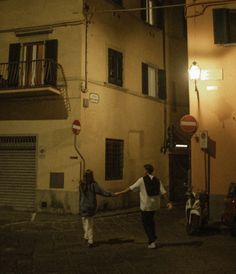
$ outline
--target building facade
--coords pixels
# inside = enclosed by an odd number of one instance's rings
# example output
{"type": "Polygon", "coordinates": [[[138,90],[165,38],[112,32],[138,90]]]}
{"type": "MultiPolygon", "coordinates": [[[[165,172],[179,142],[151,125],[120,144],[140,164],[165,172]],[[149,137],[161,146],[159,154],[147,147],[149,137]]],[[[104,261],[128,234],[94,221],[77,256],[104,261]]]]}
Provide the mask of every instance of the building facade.
{"type": "Polygon", "coordinates": [[[236,175],[236,171],[234,165],[236,145],[235,134],[235,97],[234,88],[235,71],[233,61],[236,53],[235,44],[236,38],[235,33],[236,5],[235,1],[187,1],[186,12],[188,27],[188,46],[189,68],[195,60],[201,70],[198,80],[189,80],[190,113],[198,120],[198,130],[192,137],[192,185],[198,189],[207,190],[210,194],[210,211],[211,217],[219,219],[223,210],[224,196],[226,195],[230,182],[235,181],[236,175]]]}
{"type": "MultiPolygon", "coordinates": [[[[96,1],[59,0],[39,1],[0,1],[1,22],[0,37],[1,44],[0,61],[0,178],[0,205],[22,210],[55,211],[78,213],[79,192],[78,187],[85,168],[94,170],[95,178],[101,186],[112,191],[117,191],[126,187],[143,174],[143,165],[148,162],[153,164],[168,189],[169,175],[168,155],[163,153],[169,119],[170,108],[167,66],[176,56],[171,52],[166,62],[166,40],[170,46],[171,34],[167,40],[164,30],[165,22],[164,9],[153,9],[164,4],[159,1],[110,1],[106,0],[96,1]]],[[[137,205],[138,200],[136,195],[132,193],[123,197],[99,199],[99,208],[106,209],[137,205]]],[[[186,109],[186,101],[183,105],[177,104],[178,111],[173,110],[172,117],[180,116],[186,109]]],[[[182,87],[182,80],[172,75],[172,80],[182,87]]],[[[175,37],[177,47],[181,40],[175,37]]]]}

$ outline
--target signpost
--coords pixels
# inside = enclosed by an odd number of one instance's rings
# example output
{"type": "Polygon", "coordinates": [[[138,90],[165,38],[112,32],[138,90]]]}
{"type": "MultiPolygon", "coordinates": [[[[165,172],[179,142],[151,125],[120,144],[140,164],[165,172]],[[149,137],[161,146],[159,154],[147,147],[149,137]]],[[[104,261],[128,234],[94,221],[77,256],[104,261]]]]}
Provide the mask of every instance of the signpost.
{"type": "Polygon", "coordinates": [[[192,134],[196,132],[198,127],[198,123],[196,119],[191,115],[185,115],[181,118],[180,123],[180,127],[184,132],[192,134]]]}

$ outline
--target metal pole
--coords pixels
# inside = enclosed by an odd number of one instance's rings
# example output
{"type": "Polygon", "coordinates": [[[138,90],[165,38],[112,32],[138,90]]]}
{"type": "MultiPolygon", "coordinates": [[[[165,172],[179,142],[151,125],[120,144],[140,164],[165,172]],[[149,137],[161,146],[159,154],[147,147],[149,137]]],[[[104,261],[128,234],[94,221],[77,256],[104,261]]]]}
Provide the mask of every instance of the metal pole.
{"type": "Polygon", "coordinates": [[[78,135],[74,134],[74,147],[76,151],[80,157],[82,161],[82,168],[80,164],[80,180],[82,180],[82,176],[85,170],[85,160],[81,153],[80,152],[77,146],[77,136],[78,135]]]}

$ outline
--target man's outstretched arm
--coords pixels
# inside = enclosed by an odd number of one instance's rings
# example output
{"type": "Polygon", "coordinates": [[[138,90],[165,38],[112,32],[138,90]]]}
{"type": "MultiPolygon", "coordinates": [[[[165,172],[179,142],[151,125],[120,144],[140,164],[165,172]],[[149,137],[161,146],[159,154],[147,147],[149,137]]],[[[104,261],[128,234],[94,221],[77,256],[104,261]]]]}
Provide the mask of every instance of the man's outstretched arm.
{"type": "Polygon", "coordinates": [[[130,191],[132,190],[128,187],[128,188],[125,189],[121,191],[117,192],[114,193],[115,196],[121,195],[130,191]]]}

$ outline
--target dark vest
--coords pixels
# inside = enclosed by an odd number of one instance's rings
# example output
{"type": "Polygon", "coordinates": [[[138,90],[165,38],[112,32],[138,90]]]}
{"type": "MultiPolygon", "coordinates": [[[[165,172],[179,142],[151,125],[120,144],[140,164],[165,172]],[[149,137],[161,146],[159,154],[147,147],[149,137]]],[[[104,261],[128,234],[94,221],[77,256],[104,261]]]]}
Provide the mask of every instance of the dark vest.
{"type": "Polygon", "coordinates": [[[154,177],[151,180],[150,176],[147,175],[143,177],[144,182],[146,191],[149,197],[150,196],[155,196],[160,194],[160,182],[158,178],[154,177]]]}

